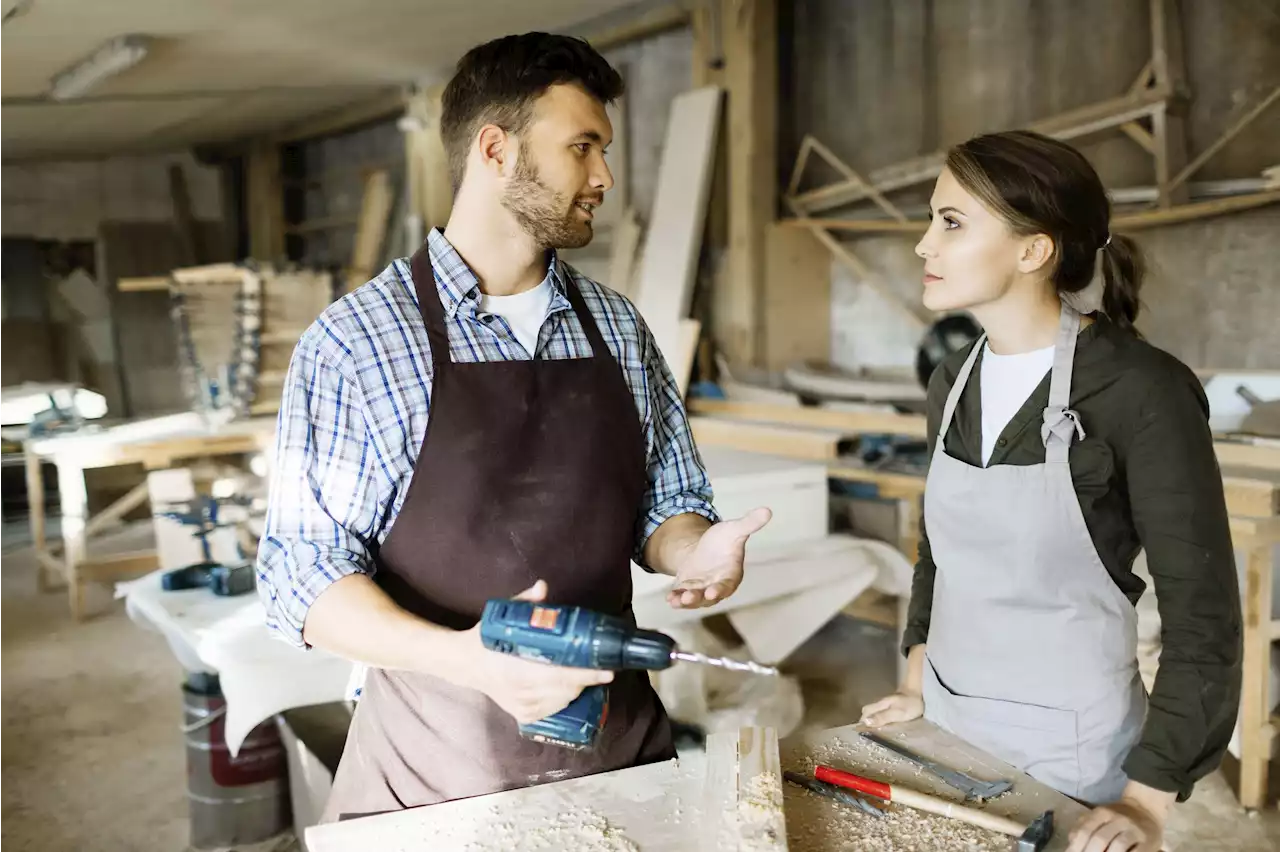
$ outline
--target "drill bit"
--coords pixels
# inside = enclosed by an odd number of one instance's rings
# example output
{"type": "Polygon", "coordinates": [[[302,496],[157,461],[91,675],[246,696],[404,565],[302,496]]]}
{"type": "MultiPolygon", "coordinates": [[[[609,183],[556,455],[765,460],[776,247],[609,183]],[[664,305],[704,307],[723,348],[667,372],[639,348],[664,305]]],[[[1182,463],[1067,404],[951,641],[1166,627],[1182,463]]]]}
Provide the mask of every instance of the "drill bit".
{"type": "Polygon", "coordinates": [[[775,667],[765,666],[752,661],[740,661],[722,657],[709,657],[705,654],[675,650],[671,655],[673,659],[720,667],[730,670],[768,676],[778,676],[778,671],[775,667]]]}

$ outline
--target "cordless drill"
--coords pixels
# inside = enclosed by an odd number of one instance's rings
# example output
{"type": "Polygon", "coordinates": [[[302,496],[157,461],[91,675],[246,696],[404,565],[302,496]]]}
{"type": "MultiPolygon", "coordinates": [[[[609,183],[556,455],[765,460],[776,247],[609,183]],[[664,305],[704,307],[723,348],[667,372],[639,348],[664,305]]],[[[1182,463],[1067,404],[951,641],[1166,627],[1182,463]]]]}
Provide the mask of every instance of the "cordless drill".
{"type": "MultiPolygon", "coordinates": [[[[481,639],[486,648],[541,663],[569,667],[616,671],[665,669],[682,660],[764,675],[777,675],[777,669],[753,663],[680,651],[671,637],[657,631],[641,629],[622,618],[582,608],[504,599],[488,600],[481,616],[481,639]]],[[[591,750],[605,724],[608,711],[608,685],[594,685],[584,689],[574,701],[556,714],[519,727],[522,737],[575,750],[591,750]]]]}

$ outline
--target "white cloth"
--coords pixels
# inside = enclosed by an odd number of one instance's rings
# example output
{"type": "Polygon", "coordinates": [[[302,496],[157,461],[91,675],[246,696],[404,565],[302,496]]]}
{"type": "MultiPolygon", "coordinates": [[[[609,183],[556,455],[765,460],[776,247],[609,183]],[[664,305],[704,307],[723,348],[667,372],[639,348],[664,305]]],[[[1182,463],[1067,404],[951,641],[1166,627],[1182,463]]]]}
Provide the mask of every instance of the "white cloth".
{"type": "Polygon", "coordinates": [[[982,463],[984,467],[989,463],[998,439],[1005,428],[1053,366],[1054,346],[1025,353],[1002,355],[994,353],[987,342],[984,347],[981,365],[981,411],[982,463]]]}
{"type": "Polygon", "coordinates": [[[483,314],[493,314],[503,317],[511,328],[514,335],[531,357],[535,355],[540,329],[546,318],[553,294],[550,279],[548,278],[530,290],[508,296],[494,296],[481,293],[479,311],[483,314]]]}

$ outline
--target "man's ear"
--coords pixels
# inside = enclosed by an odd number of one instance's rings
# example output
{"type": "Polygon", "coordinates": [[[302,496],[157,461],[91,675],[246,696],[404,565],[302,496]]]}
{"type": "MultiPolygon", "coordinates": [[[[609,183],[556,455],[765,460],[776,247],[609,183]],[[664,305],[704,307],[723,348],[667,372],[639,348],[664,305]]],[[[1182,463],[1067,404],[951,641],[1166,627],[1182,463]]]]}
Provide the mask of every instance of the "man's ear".
{"type": "Polygon", "coordinates": [[[1044,234],[1038,234],[1027,238],[1022,243],[1021,252],[1018,262],[1018,270],[1024,273],[1033,273],[1046,268],[1053,259],[1056,251],[1056,246],[1052,238],[1044,234]]]}
{"type": "Polygon", "coordinates": [[[496,176],[505,176],[514,164],[515,147],[511,138],[505,130],[493,124],[488,124],[481,128],[477,138],[477,148],[483,168],[490,171],[496,176]]]}

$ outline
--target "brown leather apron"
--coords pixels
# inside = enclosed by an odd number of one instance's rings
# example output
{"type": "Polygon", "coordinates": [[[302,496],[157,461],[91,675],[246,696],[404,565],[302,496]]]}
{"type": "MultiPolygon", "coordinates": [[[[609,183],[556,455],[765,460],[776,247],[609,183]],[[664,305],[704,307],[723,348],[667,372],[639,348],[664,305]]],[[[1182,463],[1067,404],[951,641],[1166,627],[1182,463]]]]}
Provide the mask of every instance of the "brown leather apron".
{"type": "MultiPolygon", "coordinates": [[[[475,625],[487,598],[514,596],[541,578],[548,583],[548,600],[631,617],[630,561],[641,502],[647,483],[645,440],[632,393],[572,280],[567,295],[590,343],[592,358],[454,363],[451,358],[444,312],[425,245],[412,259],[412,274],[429,341],[433,367],[430,418],[405,500],[390,532],[375,556],[377,582],[403,609],[459,631],[475,625]]],[[[325,815],[330,820],[412,807],[674,758],[669,722],[645,672],[619,672],[610,686],[609,714],[595,750],[582,752],[528,741],[519,735],[516,721],[485,695],[422,673],[369,669],[325,815]]]]}

